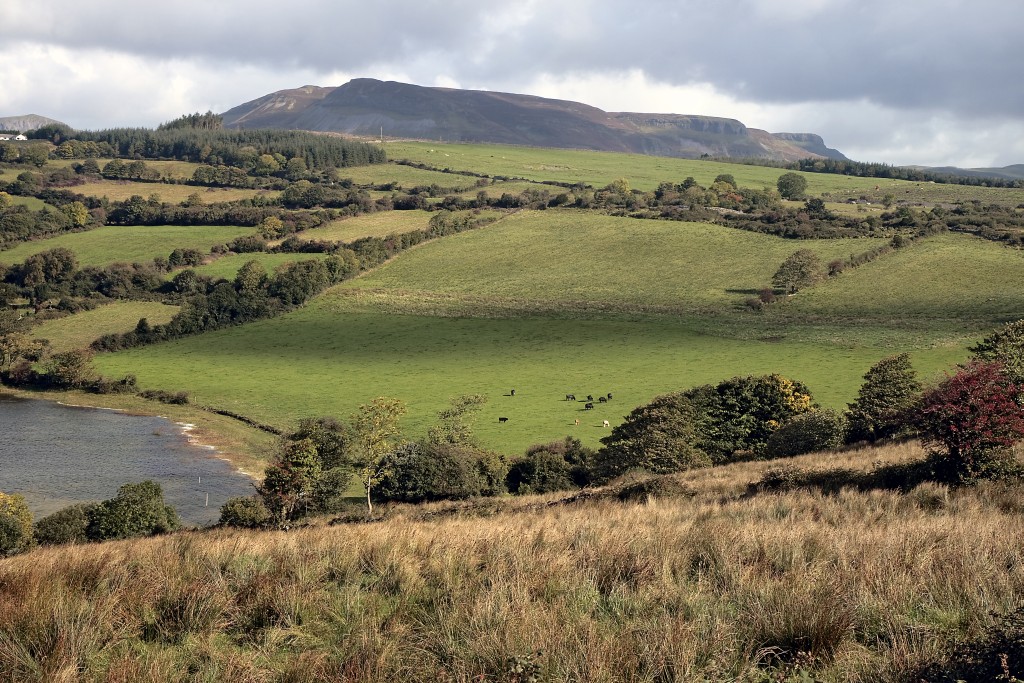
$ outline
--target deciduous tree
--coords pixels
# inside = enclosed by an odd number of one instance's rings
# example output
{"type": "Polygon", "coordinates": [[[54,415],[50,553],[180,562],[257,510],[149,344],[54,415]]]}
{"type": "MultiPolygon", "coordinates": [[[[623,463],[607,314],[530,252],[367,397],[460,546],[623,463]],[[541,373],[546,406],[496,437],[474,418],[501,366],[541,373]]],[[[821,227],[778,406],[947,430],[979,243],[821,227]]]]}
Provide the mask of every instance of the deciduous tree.
{"type": "Polygon", "coordinates": [[[863,440],[872,441],[891,438],[912,432],[912,412],[920,400],[922,387],[911,364],[908,354],[903,353],[881,360],[871,367],[864,376],[864,381],[859,390],[857,399],[847,407],[850,425],[849,438],[850,442],[863,440]]]}
{"type": "Polygon", "coordinates": [[[1024,436],[1024,412],[1021,407],[1022,386],[1007,375],[1002,363],[976,360],[959,368],[956,374],[948,377],[924,395],[916,420],[921,433],[922,442],[933,449],[940,449],[935,453],[945,460],[952,475],[961,480],[969,480],[980,475],[987,465],[1004,454],[1006,449],[1024,436]]]}
{"type": "Polygon", "coordinates": [[[401,442],[400,418],[406,411],[405,403],[397,399],[385,397],[378,397],[369,403],[361,406],[359,410],[350,420],[356,437],[360,478],[365,488],[368,516],[372,517],[372,490],[381,480],[387,474],[384,461],[387,455],[393,452],[401,442]]]}
{"type": "Polygon", "coordinates": [[[1008,323],[1002,328],[984,339],[970,350],[976,358],[988,361],[998,361],[1002,363],[1006,372],[1018,383],[1024,383],[1024,320],[1008,323]]]}
{"type": "Polygon", "coordinates": [[[783,262],[773,276],[772,283],[775,287],[781,289],[789,295],[802,289],[813,285],[825,278],[826,270],[820,258],[813,251],[806,249],[800,249],[794,253],[783,262]]]}
{"type": "Polygon", "coordinates": [[[803,199],[807,188],[807,180],[803,175],[793,172],[789,172],[780,176],[777,181],[777,188],[780,194],[784,199],[797,200],[803,199]]]}

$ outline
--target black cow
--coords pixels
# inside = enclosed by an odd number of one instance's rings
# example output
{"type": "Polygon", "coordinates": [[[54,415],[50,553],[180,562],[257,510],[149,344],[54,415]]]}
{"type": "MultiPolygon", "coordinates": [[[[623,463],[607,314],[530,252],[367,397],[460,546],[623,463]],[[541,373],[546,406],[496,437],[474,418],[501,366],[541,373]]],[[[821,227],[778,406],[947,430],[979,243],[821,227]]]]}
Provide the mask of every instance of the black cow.
{"type": "Polygon", "coordinates": [[[584,407],[585,410],[591,410],[594,408],[594,404],[591,402],[587,402],[584,407]]]}
{"type": "Polygon", "coordinates": [[[587,401],[593,401],[594,399],[594,397],[593,396],[588,394],[587,397],[587,401]]]}
{"type": "Polygon", "coordinates": [[[607,395],[607,399],[610,400],[612,399],[612,393],[609,392],[607,395]]]}
{"type": "Polygon", "coordinates": [[[509,418],[507,417],[499,417],[498,419],[499,423],[503,423],[507,422],[509,418]]]}
{"type": "Polygon", "coordinates": [[[576,398],[574,394],[566,394],[565,400],[568,401],[574,401],[577,399],[576,398]]]}
{"type": "Polygon", "coordinates": [[[512,390],[511,388],[510,394],[511,396],[515,396],[516,394],[516,392],[514,388],[512,390]]]}
{"type": "Polygon", "coordinates": [[[604,396],[600,396],[597,400],[601,403],[606,403],[608,399],[604,396]]]}

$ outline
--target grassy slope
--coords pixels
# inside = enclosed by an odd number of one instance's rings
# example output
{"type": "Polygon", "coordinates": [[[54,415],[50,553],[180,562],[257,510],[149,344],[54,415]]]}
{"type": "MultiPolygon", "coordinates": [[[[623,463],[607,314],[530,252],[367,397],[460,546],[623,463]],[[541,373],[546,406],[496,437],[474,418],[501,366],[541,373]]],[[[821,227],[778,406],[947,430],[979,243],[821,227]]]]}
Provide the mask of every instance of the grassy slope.
{"type": "Polygon", "coordinates": [[[426,228],[433,213],[413,209],[412,211],[390,211],[367,214],[331,222],[323,226],[302,232],[298,236],[303,239],[348,242],[364,237],[384,237],[391,234],[426,228]]]}
{"type": "MultiPolygon", "coordinates": [[[[218,279],[233,280],[239,269],[247,262],[255,260],[262,264],[268,273],[273,273],[275,269],[289,263],[300,261],[326,258],[325,254],[259,253],[245,253],[222,256],[211,262],[195,268],[196,273],[218,279]]],[[[178,271],[167,274],[167,279],[171,279],[178,271]]]]}
{"type": "Polygon", "coordinates": [[[800,243],[704,224],[627,219],[569,210],[520,212],[485,230],[474,231],[415,252],[374,273],[343,286],[347,289],[384,289],[405,294],[418,291],[483,298],[485,307],[506,302],[544,302],[570,313],[580,305],[635,310],[646,307],[665,307],[675,311],[708,312],[736,306],[752,293],[769,284],[777,265],[799,248],[810,248],[826,261],[885,243],[879,240],[817,240],[800,243]]]}
{"type": "Polygon", "coordinates": [[[86,348],[91,342],[104,334],[126,332],[133,330],[140,319],[145,318],[152,324],[165,324],[178,312],[178,307],[153,302],[117,301],[92,310],[63,318],[45,322],[33,328],[31,334],[34,338],[49,339],[53,352],[61,352],[78,348],[86,348]]]}
{"type": "Polygon", "coordinates": [[[228,226],[108,226],[84,232],[65,234],[50,238],[20,244],[11,249],[0,252],[0,263],[16,263],[24,261],[30,255],[59,247],[67,248],[75,252],[81,266],[102,266],[117,262],[147,262],[158,256],[167,257],[174,248],[192,248],[207,252],[212,246],[229,242],[238,237],[254,233],[254,228],[228,226]]]}
{"type": "Polygon", "coordinates": [[[440,187],[467,190],[475,186],[478,179],[470,176],[419,169],[409,166],[391,163],[384,165],[355,166],[338,169],[339,178],[350,179],[358,185],[377,185],[393,183],[406,190],[419,186],[428,186],[436,184],[440,187]]]}
{"type": "MultiPolygon", "coordinates": [[[[397,142],[385,145],[390,159],[410,160],[453,170],[483,170],[489,174],[540,180],[589,183],[599,188],[624,176],[635,189],[652,190],[662,181],[680,182],[689,175],[707,187],[718,174],[732,174],[741,187],[775,187],[778,177],[787,171],[781,169],[697,160],[676,159],[630,154],[494,145],[397,142]]],[[[839,198],[864,195],[880,200],[884,194],[891,193],[899,200],[933,202],[974,199],[1016,205],[1024,201],[1024,189],[1002,189],[897,181],[826,174],[805,173],[808,183],[808,193],[812,195],[827,193],[839,198]]]]}
{"type": "MultiPolygon", "coordinates": [[[[641,504],[606,499],[544,507],[553,496],[489,502],[479,513],[422,519],[417,509],[379,523],[313,527],[273,533],[223,531],[41,550],[0,562],[0,670],[11,680],[217,681],[523,681],[510,671],[517,657],[546,681],[795,681],[901,683],[922,663],[939,662],[952,643],[976,636],[1000,615],[1019,608],[1024,585],[1021,488],[993,486],[955,491],[927,484],[909,493],[847,491],[830,497],[802,491],[747,497],[742,492],[776,463],[756,462],[685,473],[677,478],[694,493],[641,504]],[[797,649],[811,649],[816,656],[799,662],[807,675],[780,665],[797,649]]],[[[875,461],[895,462],[923,456],[919,447],[901,447],[795,458],[789,464],[869,469],[875,461]]]]}
{"type": "Polygon", "coordinates": [[[16,205],[20,205],[28,207],[31,211],[39,211],[48,205],[40,199],[33,197],[28,197],[13,195],[9,195],[11,204],[16,205]]]}
{"type": "Polygon", "coordinates": [[[795,297],[794,308],[807,315],[898,320],[925,320],[934,325],[946,320],[964,323],[1017,320],[1024,315],[1024,298],[1016,284],[1024,280],[1024,252],[1005,248],[986,240],[965,235],[945,234],[925,240],[909,249],[901,251],[862,267],[856,277],[840,277],[826,288],[813,289],[795,297]]]}
{"type": "Polygon", "coordinates": [[[158,183],[147,183],[126,181],[102,180],[90,182],[70,188],[74,192],[88,196],[105,197],[112,201],[122,201],[136,195],[147,198],[155,194],[162,202],[180,203],[193,194],[199,194],[202,203],[225,202],[251,198],[259,194],[271,198],[279,195],[278,191],[259,191],[250,189],[230,188],[211,188],[186,185],[158,183]]]}
{"type": "MultiPolygon", "coordinates": [[[[807,382],[821,402],[838,408],[853,398],[865,369],[883,356],[916,346],[915,363],[926,377],[964,357],[960,338],[947,330],[918,330],[912,344],[887,310],[875,320],[849,327],[788,307],[766,317],[737,309],[746,289],[759,287],[790,251],[804,245],[839,255],[854,245],[869,246],[869,240],[798,243],[710,226],[548,212],[515,216],[483,229],[425,245],[371,274],[335,289],[300,310],[277,319],[97,359],[105,374],[136,373],[144,386],[193,391],[197,401],[225,407],[285,427],[303,415],[332,414],[344,418],[377,394],[397,396],[409,402],[409,434],[420,434],[452,395],[481,392],[490,398],[477,428],[485,443],[506,452],[521,452],[528,444],[572,433],[596,446],[603,418],[616,422],[628,411],[656,394],[739,374],[779,372],[807,382]],[[613,393],[615,401],[588,414],[562,398],[569,392],[579,395],[613,393]],[[666,307],[660,315],[636,312],[649,304],[666,307]],[[510,417],[510,423],[497,425],[498,416],[510,417]],[[514,386],[516,398],[504,396],[514,386]]],[[[824,293],[844,282],[877,277],[862,268],[822,287],[824,293]]],[[[992,243],[977,243],[1000,258],[1016,259],[1019,255],[992,243]]],[[[839,289],[832,302],[840,309],[846,300],[839,289]]]]}

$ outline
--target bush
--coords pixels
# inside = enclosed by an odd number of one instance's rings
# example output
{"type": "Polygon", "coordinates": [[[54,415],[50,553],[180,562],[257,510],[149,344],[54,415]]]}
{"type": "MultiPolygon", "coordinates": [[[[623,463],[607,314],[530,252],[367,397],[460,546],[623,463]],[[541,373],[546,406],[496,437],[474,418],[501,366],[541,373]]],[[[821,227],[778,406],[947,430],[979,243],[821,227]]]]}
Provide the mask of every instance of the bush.
{"type": "Polygon", "coordinates": [[[62,509],[39,520],[35,526],[35,539],[41,545],[58,545],[72,543],[83,543],[88,541],[87,530],[91,511],[94,506],[90,504],[77,504],[62,509]]]}
{"type": "Polygon", "coordinates": [[[908,354],[904,353],[883,359],[870,368],[864,376],[864,382],[860,388],[855,402],[848,405],[849,429],[848,440],[852,442],[865,440],[873,442],[877,440],[907,436],[913,434],[912,413],[920,398],[921,386],[911,365],[908,354]]]}
{"type": "Polygon", "coordinates": [[[87,535],[90,540],[98,541],[156,535],[174,530],[180,527],[180,522],[174,508],[164,503],[161,486],[153,481],[148,480],[135,484],[126,484],[120,487],[116,497],[100,503],[90,510],[87,535]]]}
{"type": "Polygon", "coordinates": [[[804,198],[807,186],[807,180],[803,175],[793,172],[789,172],[780,176],[777,181],[777,188],[780,194],[784,199],[797,200],[804,198]]]}
{"type": "Polygon", "coordinates": [[[697,413],[692,402],[687,397],[677,393],[658,397],[649,403],[635,409],[601,441],[604,446],[594,456],[591,475],[596,484],[606,482],[632,469],[641,468],[655,474],[665,474],[710,465],[710,460],[706,452],[697,447],[697,413]]]}
{"type": "Polygon", "coordinates": [[[835,450],[844,445],[847,428],[847,420],[842,414],[830,409],[810,411],[796,416],[784,424],[769,437],[765,449],[765,456],[771,458],[788,457],[820,451],[835,450]]]}
{"type": "Polygon", "coordinates": [[[221,506],[219,523],[226,526],[253,529],[259,529],[271,527],[274,516],[260,498],[252,496],[246,497],[239,496],[230,499],[221,506]]]}
{"type": "Polygon", "coordinates": [[[645,502],[655,498],[690,497],[695,496],[694,491],[681,482],[670,476],[661,476],[642,479],[625,485],[617,492],[617,498],[624,502],[645,502]]]}
{"type": "Polygon", "coordinates": [[[716,463],[723,463],[737,458],[763,455],[769,438],[778,427],[798,415],[812,409],[812,398],[805,384],[776,374],[760,376],[735,377],[713,385],[699,386],[682,393],[693,405],[696,424],[696,445],[716,463]]]}
{"type": "Polygon", "coordinates": [[[933,457],[938,465],[945,466],[946,477],[953,482],[964,482],[1006,473],[1013,463],[1008,449],[1024,435],[1024,418],[1019,403],[1022,393],[1021,386],[1004,373],[1004,366],[998,362],[971,361],[924,395],[916,419],[924,446],[932,448],[933,457]]]}
{"type": "Polygon", "coordinates": [[[509,491],[514,494],[545,493],[582,487],[589,483],[588,463],[593,458],[593,451],[583,446],[580,441],[571,437],[566,437],[564,441],[531,446],[523,457],[514,461],[510,467],[505,482],[509,491]]]}
{"type": "Polygon", "coordinates": [[[0,511],[0,557],[4,557],[14,555],[24,551],[27,547],[23,528],[19,520],[14,515],[0,511]]]}
{"type": "Polygon", "coordinates": [[[0,491],[0,557],[22,552],[31,547],[33,538],[32,515],[23,497],[18,494],[5,494],[0,491]]]}
{"type": "Polygon", "coordinates": [[[1008,323],[1004,327],[990,335],[975,346],[969,349],[977,359],[989,361],[998,361],[1002,363],[1006,372],[1017,382],[1024,382],[1024,319],[1008,323]]]}
{"type": "Polygon", "coordinates": [[[310,493],[309,511],[315,513],[335,513],[349,506],[351,502],[347,495],[347,491],[355,474],[351,467],[344,466],[327,469],[313,482],[310,493]]]}
{"type": "Polygon", "coordinates": [[[497,494],[504,489],[505,468],[499,456],[464,444],[409,443],[385,457],[381,466],[382,477],[374,492],[378,500],[418,503],[428,501],[465,499],[476,496],[497,494]]]}

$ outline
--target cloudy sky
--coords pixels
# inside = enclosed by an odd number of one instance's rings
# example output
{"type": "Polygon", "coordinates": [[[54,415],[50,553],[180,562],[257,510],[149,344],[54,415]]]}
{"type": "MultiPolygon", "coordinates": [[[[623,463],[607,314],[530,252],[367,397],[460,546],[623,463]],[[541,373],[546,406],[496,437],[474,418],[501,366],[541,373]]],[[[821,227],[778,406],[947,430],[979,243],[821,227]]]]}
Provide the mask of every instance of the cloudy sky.
{"type": "Polygon", "coordinates": [[[527,0],[497,3],[484,0],[178,0],[161,4],[135,0],[13,0],[0,11],[0,116],[40,113],[85,130],[119,126],[152,126],[191,111],[222,111],[273,91],[309,84],[335,87],[356,76],[420,84],[524,93],[580,101],[611,111],[639,111],[724,116],[773,132],[815,132],[852,159],[902,164],[992,166],[1024,163],[1024,82],[1020,47],[1024,4],[1016,0],[527,0]]]}

